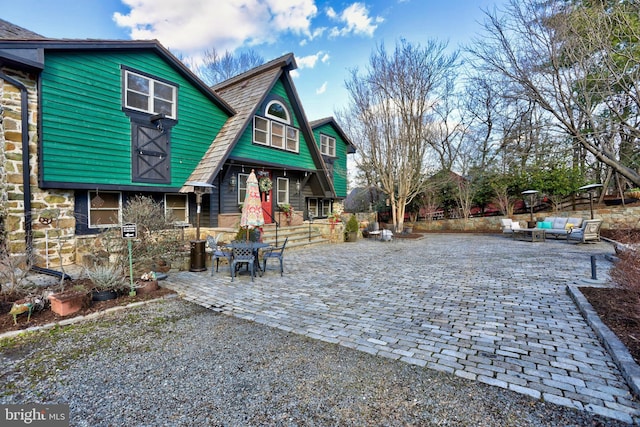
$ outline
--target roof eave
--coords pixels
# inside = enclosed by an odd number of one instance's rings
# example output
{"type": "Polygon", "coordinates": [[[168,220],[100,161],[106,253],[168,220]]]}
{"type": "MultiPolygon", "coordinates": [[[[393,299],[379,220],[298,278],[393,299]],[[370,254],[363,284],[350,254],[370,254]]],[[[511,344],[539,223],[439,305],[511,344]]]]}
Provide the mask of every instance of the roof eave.
{"type": "Polygon", "coordinates": [[[232,107],[218,95],[183,63],[176,57],[157,40],[103,40],[81,39],[39,39],[37,40],[0,40],[0,50],[6,53],[13,49],[32,49],[37,48],[45,50],[55,50],[59,51],[72,50],[152,50],[156,52],[175,70],[188,80],[229,116],[237,114],[232,107]]]}
{"type": "Polygon", "coordinates": [[[347,143],[348,147],[348,153],[352,154],[356,152],[356,147],[351,140],[346,134],[333,117],[328,117],[316,120],[310,122],[311,128],[315,130],[317,128],[328,124],[334,127],[334,128],[338,133],[343,140],[347,143]]]}

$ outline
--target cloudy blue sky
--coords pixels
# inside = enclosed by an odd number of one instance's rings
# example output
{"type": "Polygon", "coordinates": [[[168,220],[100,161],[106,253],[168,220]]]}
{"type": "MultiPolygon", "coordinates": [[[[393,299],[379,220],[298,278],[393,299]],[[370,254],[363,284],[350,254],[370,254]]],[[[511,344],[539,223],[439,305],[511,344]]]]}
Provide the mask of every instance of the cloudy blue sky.
{"type": "Polygon", "coordinates": [[[312,120],[334,115],[334,110],[343,108],[349,103],[344,83],[353,67],[365,68],[371,53],[381,42],[390,50],[400,38],[422,44],[431,39],[448,42],[452,49],[469,42],[480,30],[480,23],[484,18],[483,11],[502,7],[507,0],[365,0],[356,2],[333,0],[22,0],[0,0],[1,18],[47,37],[57,38],[138,39],[157,39],[175,54],[196,61],[207,48],[215,47],[219,52],[251,48],[268,60],[289,52],[295,53],[298,69],[294,75],[296,86],[308,118],[312,120]]]}

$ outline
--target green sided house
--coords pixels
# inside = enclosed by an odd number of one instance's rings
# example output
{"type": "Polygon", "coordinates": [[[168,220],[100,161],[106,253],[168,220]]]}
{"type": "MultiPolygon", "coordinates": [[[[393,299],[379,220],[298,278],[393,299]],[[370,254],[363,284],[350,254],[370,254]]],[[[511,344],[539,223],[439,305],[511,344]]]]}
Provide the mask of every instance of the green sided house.
{"type": "MultiPolygon", "coordinates": [[[[331,117],[310,122],[317,145],[318,144],[329,175],[332,179],[337,198],[343,201],[347,196],[347,186],[348,182],[347,165],[348,154],[353,154],[356,152],[355,147],[344,133],[336,121],[331,117]]],[[[328,216],[332,210],[332,204],[325,199],[316,199],[311,197],[307,199],[307,210],[317,217],[324,218],[328,216]]]]}
{"type": "Polygon", "coordinates": [[[331,118],[309,124],[289,74],[296,66],[292,53],[210,88],[157,41],[56,40],[44,38],[0,19],[0,106],[4,114],[1,126],[3,207],[2,226],[8,231],[13,249],[32,248],[36,254],[48,253],[49,225],[38,221],[40,211],[59,209],[58,225],[64,241],[62,256],[65,263],[73,263],[78,240],[121,224],[122,209],[128,199],[137,195],[148,195],[161,202],[185,226],[196,224],[196,198],[187,182],[205,182],[215,187],[203,197],[200,224],[204,227],[237,227],[248,174],[254,169],[263,186],[263,207],[266,222],[279,221],[278,206],[285,203],[293,206],[297,221],[328,216],[334,203],[346,197],[346,161],[354,146],[331,118]]]}
{"type": "Polygon", "coordinates": [[[266,223],[279,221],[278,205],[288,204],[293,207],[295,221],[300,222],[307,219],[327,217],[333,208],[333,203],[346,197],[347,168],[347,154],[355,152],[354,147],[333,119],[325,119],[312,126],[307,120],[289,72],[296,68],[293,55],[289,54],[212,87],[215,93],[228,103],[235,112],[227,121],[189,178],[188,182],[207,182],[216,186],[209,198],[209,225],[227,227],[237,223],[245,193],[246,179],[253,169],[261,183],[272,189],[263,193],[262,205],[266,223]]]}

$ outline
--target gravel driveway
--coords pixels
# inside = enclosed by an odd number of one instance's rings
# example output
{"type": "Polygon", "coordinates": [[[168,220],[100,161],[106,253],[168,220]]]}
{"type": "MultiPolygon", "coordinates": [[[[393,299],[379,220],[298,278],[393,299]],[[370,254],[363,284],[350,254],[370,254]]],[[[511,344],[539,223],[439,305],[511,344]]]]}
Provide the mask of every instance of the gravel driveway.
{"type": "Polygon", "coordinates": [[[111,314],[99,319],[3,342],[0,356],[3,372],[0,384],[0,403],[68,403],[71,409],[71,426],[355,426],[561,426],[613,426],[625,424],[572,409],[532,399],[516,393],[477,382],[304,337],[214,312],[175,298],[111,314]]]}

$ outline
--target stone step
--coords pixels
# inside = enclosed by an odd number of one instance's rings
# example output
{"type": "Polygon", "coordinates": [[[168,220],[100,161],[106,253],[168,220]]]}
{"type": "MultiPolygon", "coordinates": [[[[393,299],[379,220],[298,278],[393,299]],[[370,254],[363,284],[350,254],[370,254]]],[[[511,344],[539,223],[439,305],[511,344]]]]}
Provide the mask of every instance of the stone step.
{"type": "MultiPolygon", "coordinates": [[[[277,245],[281,245],[287,237],[288,238],[287,249],[290,249],[328,243],[330,239],[324,238],[317,228],[312,225],[311,227],[307,224],[279,227],[277,231],[277,245]]],[[[276,245],[276,228],[275,224],[265,224],[263,227],[263,234],[262,238],[263,242],[276,245]]]]}

